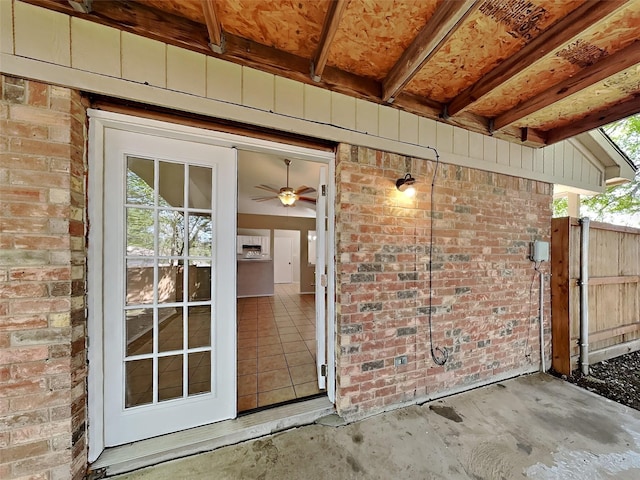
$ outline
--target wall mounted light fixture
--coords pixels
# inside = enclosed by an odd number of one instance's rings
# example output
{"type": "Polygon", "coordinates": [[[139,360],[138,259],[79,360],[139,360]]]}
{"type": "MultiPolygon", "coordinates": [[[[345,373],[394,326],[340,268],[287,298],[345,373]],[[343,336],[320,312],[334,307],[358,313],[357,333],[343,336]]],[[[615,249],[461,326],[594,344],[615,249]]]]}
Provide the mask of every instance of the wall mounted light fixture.
{"type": "Polygon", "coordinates": [[[415,196],[415,189],[414,185],[416,181],[408,172],[403,178],[399,178],[396,182],[396,186],[398,190],[408,196],[415,196]]]}

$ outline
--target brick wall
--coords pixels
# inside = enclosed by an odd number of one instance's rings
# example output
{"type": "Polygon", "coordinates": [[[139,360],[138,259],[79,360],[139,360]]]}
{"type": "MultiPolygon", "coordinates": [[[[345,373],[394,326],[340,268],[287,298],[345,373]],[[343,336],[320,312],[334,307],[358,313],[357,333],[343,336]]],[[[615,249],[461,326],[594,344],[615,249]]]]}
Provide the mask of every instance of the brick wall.
{"type": "Polygon", "coordinates": [[[76,91],[2,75],[0,83],[0,350],[0,478],[37,478],[58,479],[83,478],[86,468],[85,418],[86,414],[85,277],[85,109],[76,91]]]}
{"type": "MultiPolygon", "coordinates": [[[[337,197],[336,201],[338,354],[337,365],[337,409],[343,416],[357,418],[401,402],[418,400],[486,381],[497,376],[535,370],[540,360],[537,316],[538,278],[533,283],[534,265],[527,259],[529,242],[536,239],[550,241],[552,186],[548,184],[440,163],[435,190],[432,320],[434,346],[448,349],[451,355],[444,366],[436,365],[431,359],[428,324],[429,296],[428,279],[430,196],[434,162],[408,158],[364,148],[340,145],[337,161],[337,197]],[[418,181],[416,198],[409,200],[395,188],[395,181],[409,171],[418,181]],[[394,357],[407,355],[407,365],[394,366],[394,357]]],[[[545,344],[549,342],[550,332],[547,328],[545,344]]],[[[547,291],[547,319],[549,307],[547,291]]]]}

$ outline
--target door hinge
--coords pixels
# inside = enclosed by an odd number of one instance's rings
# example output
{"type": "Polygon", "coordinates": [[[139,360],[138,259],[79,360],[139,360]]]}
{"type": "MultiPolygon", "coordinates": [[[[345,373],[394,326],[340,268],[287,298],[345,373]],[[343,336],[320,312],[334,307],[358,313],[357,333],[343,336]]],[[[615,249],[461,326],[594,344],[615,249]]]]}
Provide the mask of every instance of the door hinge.
{"type": "Polygon", "coordinates": [[[321,194],[322,196],[326,196],[326,185],[322,185],[321,188],[321,194]]]}
{"type": "Polygon", "coordinates": [[[327,375],[327,366],[326,364],[322,364],[320,370],[320,372],[321,376],[326,377],[327,375]]]}
{"type": "Polygon", "coordinates": [[[327,287],[328,282],[327,275],[325,274],[321,274],[320,279],[320,283],[322,287],[327,287]]]}

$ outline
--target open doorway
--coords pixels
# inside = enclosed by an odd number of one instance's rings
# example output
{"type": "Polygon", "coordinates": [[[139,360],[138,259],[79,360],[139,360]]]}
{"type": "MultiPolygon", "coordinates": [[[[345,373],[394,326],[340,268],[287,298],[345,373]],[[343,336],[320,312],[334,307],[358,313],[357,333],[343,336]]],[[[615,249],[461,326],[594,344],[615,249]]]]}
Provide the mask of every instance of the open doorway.
{"type": "MultiPolygon", "coordinates": [[[[100,111],[90,111],[90,157],[89,180],[91,224],[88,259],[90,283],[88,332],[92,341],[89,347],[89,462],[108,466],[123,453],[137,459],[141,451],[129,447],[131,443],[220,423],[220,432],[246,428],[234,419],[239,413],[311,396],[324,388],[324,376],[309,382],[312,366],[328,375],[326,394],[330,402],[335,401],[333,352],[329,351],[325,361],[324,340],[334,335],[334,325],[316,311],[325,307],[324,294],[302,292],[292,284],[276,291],[272,269],[262,270],[268,281],[246,283],[261,290],[241,293],[237,288],[240,261],[253,268],[271,261],[274,230],[297,230],[306,243],[309,231],[318,230],[314,209],[304,206],[284,209],[285,215],[243,210],[243,202],[260,205],[250,195],[238,194],[237,174],[249,178],[249,186],[271,183],[260,163],[266,158],[280,164],[285,151],[297,162],[313,166],[321,174],[333,172],[332,153],[100,111]],[[256,151],[241,153],[258,176],[252,178],[238,169],[238,148],[243,145],[256,151]],[[278,384],[278,361],[284,360],[291,388],[278,384]],[[251,393],[244,396],[246,385],[251,385],[251,393]],[[284,388],[290,395],[278,396],[284,388]],[[245,370],[251,362],[255,370],[245,370]],[[245,375],[249,382],[238,382],[245,375]],[[239,242],[240,233],[248,237],[239,242]]],[[[308,246],[300,244],[300,284],[313,286],[320,270],[308,260],[308,246]]],[[[333,264],[321,264],[327,271],[329,298],[333,297],[333,264]]],[[[334,216],[330,205],[322,195],[318,204],[328,204],[330,213],[321,215],[321,223],[334,216]]],[[[277,415],[291,411],[286,408],[272,410],[277,415]]],[[[328,317],[333,318],[332,305],[328,305],[328,317]]],[[[326,187],[330,199],[332,185],[326,187]]],[[[197,434],[210,435],[209,429],[197,434]]]]}
{"type": "MultiPolygon", "coordinates": [[[[308,239],[311,231],[315,236],[316,222],[316,199],[322,164],[294,159],[286,165],[281,156],[238,151],[238,239],[237,360],[238,412],[242,413],[324,393],[318,378],[318,335],[326,335],[324,328],[319,331],[317,326],[315,282],[316,258],[309,258],[308,239]],[[275,192],[292,185],[294,190],[303,191],[305,200],[285,207],[275,192]],[[249,275],[244,274],[247,269],[255,270],[249,275]]],[[[323,294],[319,301],[326,302],[323,294]]]]}

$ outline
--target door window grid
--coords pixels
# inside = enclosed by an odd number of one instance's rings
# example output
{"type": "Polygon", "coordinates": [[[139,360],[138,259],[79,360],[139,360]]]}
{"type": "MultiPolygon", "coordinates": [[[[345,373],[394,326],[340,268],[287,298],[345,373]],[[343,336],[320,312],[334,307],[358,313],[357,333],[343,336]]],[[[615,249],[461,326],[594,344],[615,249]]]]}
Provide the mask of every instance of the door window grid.
{"type": "MultiPolygon", "coordinates": [[[[174,198],[178,205],[203,206],[203,198],[191,199],[190,188],[196,181],[189,175],[194,173],[209,179],[205,184],[211,194],[213,168],[173,163],[171,169],[162,168],[167,162],[156,159],[142,159],[130,157],[129,167],[127,171],[127,195],[125,206],[128,214],[133,207],[139,212],[150,212],[153,219],[152,240],[153,252],[127,248],[126,265],[137,261],[148,266],[151,259],[153,263],[153,281],[150,302],[125,302],[124,310],[126,314],[137,310],[152,311],[152,329],[144,333],[151,334],[152,352],[138,354],[127,345],[124,361],[126,374],[125,405],[129,407],[212,392],[211,365],[212,350],[211,343],[212,306],[211,293],[213,289],[211,268],[214,263],[212,244],[212,208],[198,208],[172,207],[160,194],[161,170],[170,170],[174,176],[183,177],[182,199],[174,198]],[[153,205],[145,205],[144,199],[131,197],[129,183],[133,174],[130,163],[153,162],[153,205]],[[172,211],[176,221],[173,225],[171,252],[181,255],[160,255],[160,221],[163,214],[170,220],[172,211]],[[170,280],[175,269],[175,301],[164,302],[159,296],[163,278],[160,269],[168,263],[170,280]],[[204,265],[207,280],[204,287],[205,295],[197,293],[199,265],[204,265]],[[200,330],[197,343],[189,336],[197,323],[206,324],[205,328],[195,328],[196,332],[200,330]],[[208,244],[197,246],[195,235],[203,235],[208,244]],[[172,344],[165,350],[160,351],[165,339],[172,344]],[[178,215],[182,216],[183,221],[181,229],[178,215]],[[162,331],[170,328],[163,339],[162,331]],[[174,315],[164,315],[174,309],[174,315]],[[193,319],[199,317],[201,321],[193,323],[193,319]],[[190,290],[192,280],[195,286],[190,290]],[[180,336],[180,342],[174,342],[180,336]],[[192,216],[197,221],[191,222],[192,216]]],[[[130,216],[127,215],[127,241],[130,241],[130,216]]],[[[212,198],[208,197],[208,206],[213,207],[212,198]]],[[[129,344],[128,332],[125,341],[129,344]]],[[[125,298],[129,299],[129,290],[125,298]]]]}

